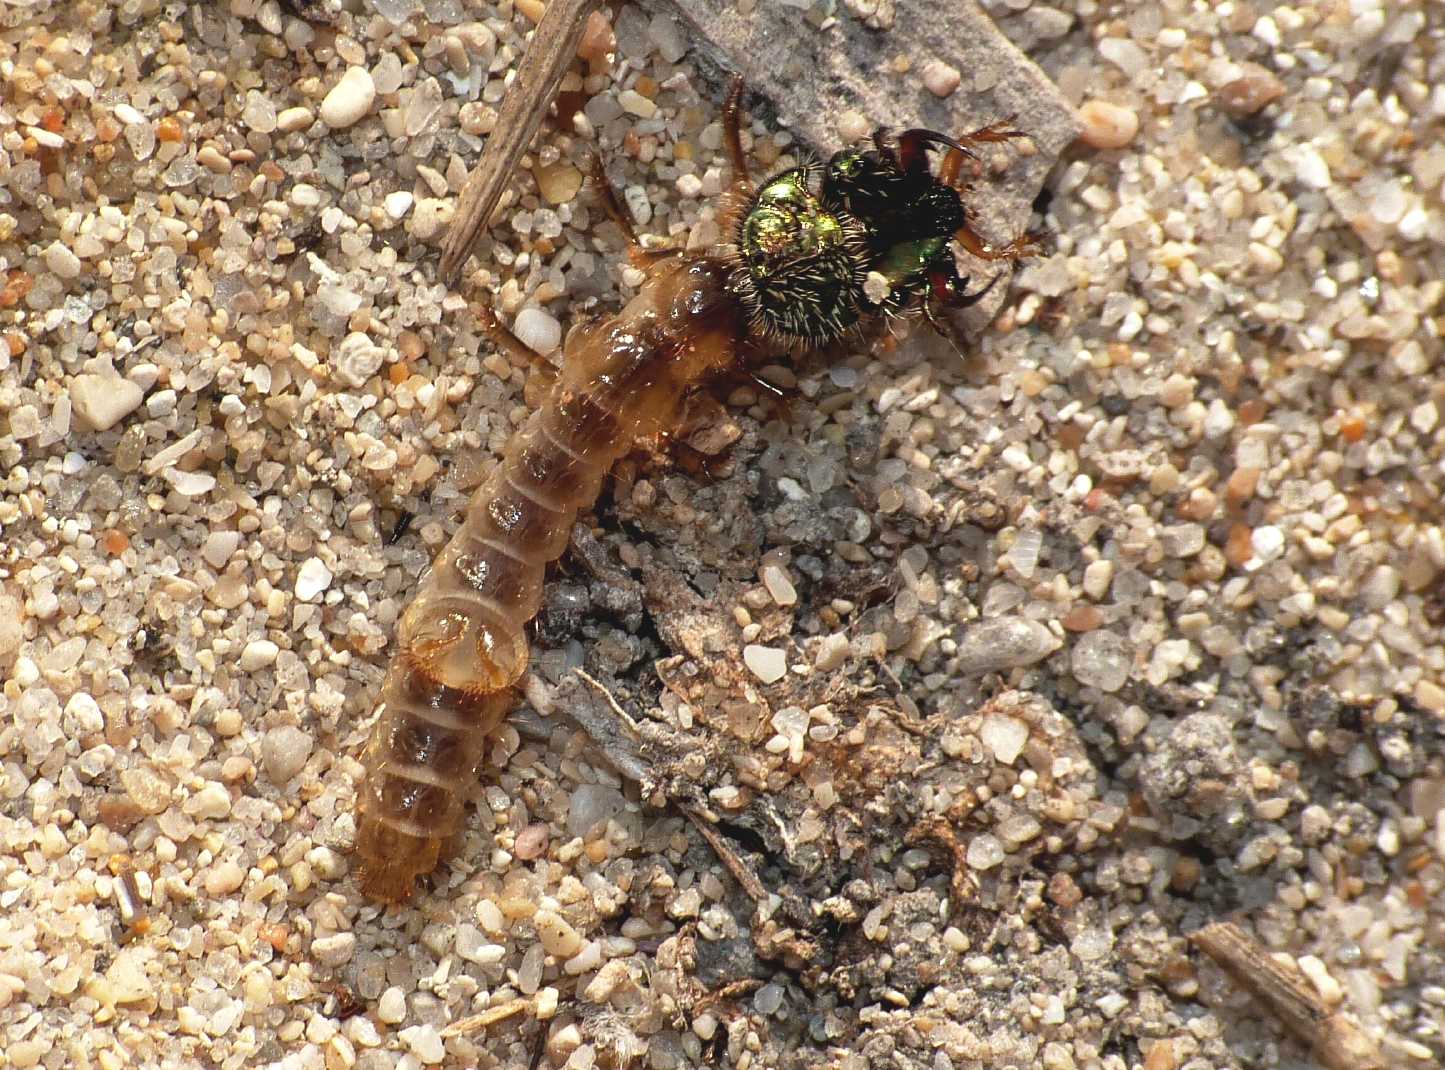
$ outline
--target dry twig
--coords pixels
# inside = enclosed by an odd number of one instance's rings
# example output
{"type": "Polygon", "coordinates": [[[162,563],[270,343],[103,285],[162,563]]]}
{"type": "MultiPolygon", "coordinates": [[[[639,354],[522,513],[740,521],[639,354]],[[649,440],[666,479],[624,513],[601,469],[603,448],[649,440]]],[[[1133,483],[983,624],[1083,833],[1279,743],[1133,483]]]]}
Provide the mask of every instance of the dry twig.
{"type": "Polygon", "coordinates": [[[516,998],[486,1009],[480,1013],[457,1020],[444,1027],[441,1032],[442,1037],[464,1036],[485,1029],[491,1025],[532,1009],[534,1001],[524,998],[516,998]]]}
{"type": "Polygon", "coordinates": [[[1274,958],[1267,950],[1231,921],[1209,925],[1191,934],[1189,940],[1211,957],[1233,980],[1260,1000],[1266,1010],[1330,1070],[1384,1070],[1386,1065],[1377,1048],[1347,1014],[1328,1008],[1301,971],[1274,958]]]}
{"type": "Polygon", "coordinates": [[[495,127],[462,192],[455,217],[443,247],[440,268],[441,279],[451,286],[476,244],[550,104],[569,64],[574,58],[589,16],[599,7],[601,0],[549,0],[517,73],[502,102],[495,127]]]}

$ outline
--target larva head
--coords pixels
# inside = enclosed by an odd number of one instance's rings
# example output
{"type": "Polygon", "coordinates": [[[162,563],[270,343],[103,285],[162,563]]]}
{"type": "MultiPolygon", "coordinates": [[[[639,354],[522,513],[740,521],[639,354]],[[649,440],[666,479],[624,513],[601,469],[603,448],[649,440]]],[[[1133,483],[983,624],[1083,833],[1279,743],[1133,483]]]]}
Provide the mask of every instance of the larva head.
{"type": "Polygon", "coordinates": [[[735,242],[740,262],[731,284],[746,308],[755,331],[765,336],[805,346],[817,346],[837,338],[853,326],[859,317],[869,260],[861,229],[851,215],[825,202],[816,190],[817,167],[798,167],[779,173],[763,183],[736,227],[735,242]]]}

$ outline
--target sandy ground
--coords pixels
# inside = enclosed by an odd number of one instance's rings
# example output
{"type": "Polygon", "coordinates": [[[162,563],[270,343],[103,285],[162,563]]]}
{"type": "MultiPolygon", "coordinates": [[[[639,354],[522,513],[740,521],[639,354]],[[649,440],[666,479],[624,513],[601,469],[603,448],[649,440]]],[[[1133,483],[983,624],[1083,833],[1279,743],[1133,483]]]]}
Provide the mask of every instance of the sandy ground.
{"type": "MultiPolygon", "coordinates": [[[[915,324],[820,367],[766,370],[790,401],[741,385],[692,443],[627,460],[560,565],[537,626],[526,702],[496,740],[474,820],[455,860],[407,907],[386,912],[362,900],[349,873],[350,811],[393,623],[465,498],[527,412],[526,373],[484,342],[470,305],[487,300],[538,343],[637,286],[579,170],[596,143],[643,229],[711,245],[723,181],[717,87],[695,68],[682,22],[625,10],[562,87],[572,122],[549,122],[458,292],[435,283],[436,249],[531,24],[523,6],[467,0],[0,1],[0,1064],[23,1068],[814,1067],[920,1070],[1307,1067],[1310,1055],[1186,940],[1191,931],[1228,918],[1297,967],[1324,1008],[1345,1010],[1396,1067],[1429,1067],[1445,1058],[1445,638],[1441,340],[1445,309],[1445,6],[1432,2],[984,4],[1079,111],[1086,138],[1063,154],[1036,205],[1049,250],[1015,277],[994,323],[962,356],[915,324]]],[[[997,108],[981,72],[889,50],[890,35],[947,14],[889,0],[798,2],[796,33],[867,44],[867,75],[935,110],[997,108]]],[[[758,118],[749,131],[757,171],[792,162],[794,135],[758,118]]],[[[893,119],[838,100],[826,149],[893,119]]],[[[1007,152],[980,161],[979,195],[1009,188],[1007,152]]]]}

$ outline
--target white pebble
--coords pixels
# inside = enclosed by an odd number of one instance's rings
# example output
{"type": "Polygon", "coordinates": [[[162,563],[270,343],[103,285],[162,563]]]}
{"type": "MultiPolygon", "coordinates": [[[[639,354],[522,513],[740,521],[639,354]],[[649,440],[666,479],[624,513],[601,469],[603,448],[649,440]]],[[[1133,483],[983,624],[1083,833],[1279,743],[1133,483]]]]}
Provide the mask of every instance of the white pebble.
{"type": "Polygon", "coordinates": [[[334,575],[318,557],[313,557],[305,561],[298,572],[295,587],[296,598],[304,602],[314,601],[328,588],[334,575]]]}
{"type": "Polygon", "coordinates": [[[282,132],[287,133],[305,129],[310,126],[314,118],[312,111],[306,107],[298,106],[285,109],[276,116],[276,128],[282,132]]]}
{"type": "Polygon", "coordinates": [[[269,730],[262,741],[261,751],[262,763],[270,780],[278,786],[282,786],[302,770],[314,746],[310,735],[296,726],[279,726],[269,730]]]}
{"type": "Polygon", "coordinates": [[[1132,109],[1103,100],[1090,100],[1079,109],[1078,116],[1082,125],[1081,139],[1091,147],[1104,150],[1120,149],[1126,146],[1134,139],[1140,127],[1138,113],[1132,109]]]}
{"type": "Polygon", "coordinates": [[[1286,156],[1291,159],[1295,169],[1296,178],[1305,186],[1315,189],[1326,189],[1332,184],[1332,177],[1329,165],[1313,146],[1307,144],[1296,147],[1292,152],[1286,150],[1286,156]]]}
{"type": "Polygon", "coordinates": [[[83,732],[100,732],[104,727],[104,718],[99,706],[93,696],[84,692],[77,692],[67,701],[64,712],[65,717],[70,720],[83,732]]]}
{"type": "Polygon", "coordinates": [[[395,1024],[405,1020],[407,1009],[405,996],[400,987],[392,986],[385,990],[379,998],[376,1009],[377,1017],[382,1023],[395,1024]]]}
{"type": "Polygon", "coordinates": [[[354,933],[344,932],[316,938],[311,945],[311,953],[313,958],[325,965],[332,966],[341,966],[350,961],[355,951],[357,939],[354,933]]]}
{"type": "Polygon", "coordinates": [[[368,113],[375,99],[376,90],[371,74],[363,67],[354,66],[349,68],[338,82],[327,94],[320,107],[320,119],[333,129],[342,129],[353,125],[368,113]]]}
{"type": "Polygon", "coordinates": [[[1032,665],[1053,653],[1061,643],[1041,622],[1019,618],[999,618],[970,624],[957,639],[957,671],[965,675],[973,675],[1032,665]]]}
{"type": "Polygon", "coordinates": [[[412,1054],[424,1064],[434,1065],[442,1062],[445,1056],[445,1047],[440,1035],[434,1026],[426,1024],[406,1028],[400,1032],[400,1037],[409,1048],[412,1054]]]}
{"type": "Polygon", "coordinates": [[[581,949],[583,941],[581,935],[563,918],[551,910],[541,910],[536,913],[533,920],[540,942],[547,953],[563,960],[571,958],[581,949]]]}
{"type": "Polygon", "coordinates": [[[117,375],[81,374],[71,379],[70,396],[74,414],[93,431],[106,431],[140,406],[144,394],[139,386],[117,375]]]}
{"type": "Polygon", "coordinates": [[[753,674],[763,683],[770,684],[779,680],[786,674],[787,666],[785,652],[779,649],[755,644],[749,644],[744,647],[743,654],[744,663],[753,674]]]}
{"type": "Polygon", "coordinates": [[[892,290],[892,285],[887,276],[877,271],[868,271],[863,288],[865,297],[873,304],[882,304],[888,297],[892,290]]]}
{"type": "Polygon", "coordinates": [[[249,642],[243,650],[239,659],[240,668],[246,672],[252,672],[273,664],[279,652],[277,644],[269,640],[261,639],[249,642]]]}
{"type": "Polygon", "coordinates": [[[241,532],[232,530],[218,530],[210,533],[203,544],[200,552],[202,557],[212,568],[218,569],[223,568],[239,547],[241,540],[241,532]]]}
{"type": "Polygon", "coordinates": [[[1005,856],[1004,850],[999,840],[991,834],[984,833],[976,836],[970,841],[966,854],[966,862],[971,870],[986,870],[992,868],[1002,862],[1005,856]]]}
{"type": "Polygon", "coordinates": [[[72,279],[77,277],[82,269],[82,263],[73,251],[61,241],[56,240],[47,247],[44,254],[44,258],[46,265],[54,274],[63,279],[72,279]]]}
{"type": "Polygon", "coordinates": [[[1322,960],[1315,956],[1306,955],[1298,958],[1298,965],[1315,987],[1325,1004],[1332,1007],[1340,1004],[1344,997],[1343,989],[1330,973],[1322,960]]]}
{"type": "Polygon", "coordinates": [[[227,816],[231,811],[231,800],[229,792],[223,784],[215,781],[208,781],[202,789],[194,794],[185,807],[185,811],[193,816],[209,820],[218,820],[227,816]]]}
{"type": "Polygon", "coordinates": [[[208,493],[217,485],[216,477],[208,473],[184,471],[172,468],[164,471],[162,475],[178,493],[187,497],[198,497],[208,493]]]}
{"type": "Polygon", "coordinates": [[[288,197],[293,206],[303,208],[316,208],[321,202],[321,193],[318,188],[308,183],[300,182],[291,187],[288,197]]]}
{"type": "Polygon", "coordinates": [[[797,592],[786,571],[776,564],[766,564],[760,571],[761,580],[775,603],[783,608],[797,604],[797,592]]]}
{"type": "Polygon", "coordinates": [[[564,972],[570,976],[577,976],[595,969],[602,964],[602,953],[601,944],[594,939],[586,942],[577,954],[563,963],[564,972]]]}
{"type": "Polygon", "coordinates": [[[278,127],[278,115],[274,104],[269,97],[254,88],[247,93],[241,116],[242,121],[252,130],[258,133],[269,134],[278,127]]]}
{"type": "Polygon", "coordinates": [[[618,95],[618,102],[626,112],[643,119],[650,119],[656,114],[657,106],[653,101],[634,90],[628,89],[618,95]]]}
{"type": "Polygon", "coordinates": [[[240,888],[245,878],[245,872],[240,865],[233,860],[223,859],[209,869],[205,878],[205,889],[212,898],[230,894],[240,888]]]}
{"type": "Polygon", "coordinates": [[[1277,558],[1284,549],[1285,537],[1281,529],[1272,525],[1264,525],[1253,530],[1251,534],[1251,544],[1255,557],[1261,562],[1267,562],[1277,558]]]}
{"type": "Polygon", "coordinates": [[[696,198],[702,193],[703,183],[700,177],[691,173],[686,173],[678,177],[675,184],[680,195],[690,199],[696,198]]]}
{"type": "Polygon", "coordinates": [[[937,97],[946,98],[956,91],[961,82],[961,72],[956,68],[937,59],[926,63],[921,73],[923,83],[927,89],[937,97]]]}
{"type": "Polygon", "coordinates": [[[814,660],[814,669],[821,671],[830,671],[839,667],[844,661],[849,650],[849,644],[847,636],[842,633],[835,633],[824,637],[816,649],[814,660]]]}
{"type": "Polygon", "coordinates": [[[536,306],[527,306],[518,313],[513,324],[513,332],[522,343],[538,354],[545,355],[557,349],[561,342],[561,326],[557,319],[544,309],[536,306]]]}
{"type": "Polygon", "coordinates": [[[408,191],[396,191],[387,195],[384,199],[383,204],[386,214],[394,220],[401,220],[411,208],[414,202],[414,195],[408,191]]]}
{"type": "Polygon", "coordinates": [[[501,945],[488,942],[478,927],[465,923],[457,928],[455,947],[458,955],[466,960],[483,965],[491,965],[499,962],[506,956],[506,949],[501,945]]]}
{"type": "Polygon", "coordinates": [[[1021,752],[1029,737],[1029,730],[1026,724],[1012,717],[991,713],[985,717],[980,730],[980,737],[983,742],[993,753],[998,762],[1011,765],[1021,752]]]}
{"type": "Polygon", "coordinates": [[[870,133],[871,128],[868,120],[862,113],[855,110],[849,110],[842,113],[836,121],[836,128],[839,139],[846,144],[862,139],[870,133]]]}

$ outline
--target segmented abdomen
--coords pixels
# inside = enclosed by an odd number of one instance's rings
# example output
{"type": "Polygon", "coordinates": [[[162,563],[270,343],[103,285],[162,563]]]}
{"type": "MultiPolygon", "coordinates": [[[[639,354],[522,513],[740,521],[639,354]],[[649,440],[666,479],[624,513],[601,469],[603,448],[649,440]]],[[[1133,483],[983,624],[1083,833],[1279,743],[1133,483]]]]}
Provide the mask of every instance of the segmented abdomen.
{"type": "Polygon", "coordinates": [[[726,268],[709,258],[682,258],[659,270],[622,314],[568,347],[563,375],[544,404],[514,436],[500,465],[473,497],[460,528],[442,551],[398,625],[396,653],[377,700],[385,706],[363,758],[368,775],[358,800],[357,849],[363,889],[371,897],[394,902],[407,897],[415,877],[434,869],[462,827],[465,803],[475,784],[487,737],[505,715],[528,660],[525,627],[538,610],[546,566],[564,551],[576,514],[594,501],[607,470],[642,435],[653,433],[674,421],[684,391],[730,359],[737,330],[735,304],[725,290],[726,268]]]}

